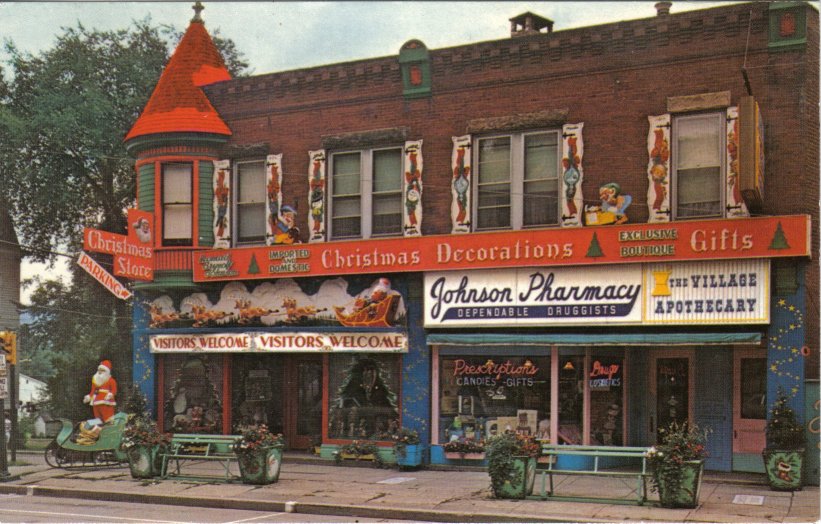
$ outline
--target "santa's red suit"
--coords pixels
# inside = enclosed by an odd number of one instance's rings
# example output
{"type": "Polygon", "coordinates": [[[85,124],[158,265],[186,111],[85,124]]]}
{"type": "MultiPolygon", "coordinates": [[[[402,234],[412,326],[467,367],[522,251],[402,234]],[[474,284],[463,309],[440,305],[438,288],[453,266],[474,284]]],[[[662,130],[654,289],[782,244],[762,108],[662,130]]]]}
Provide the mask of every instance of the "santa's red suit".
{"type": "Polygon", "coordinates": [[[94,416],[105,422],[114,416],[116,409],[116,403],[115,398],[117,391],[117,384],[115,380],[111,375],[111,363],[107,359],[101,362],[97,372],[92,378],[92,383],[91,392],[84,397],[84,402],[92,406],[94,416]]]}

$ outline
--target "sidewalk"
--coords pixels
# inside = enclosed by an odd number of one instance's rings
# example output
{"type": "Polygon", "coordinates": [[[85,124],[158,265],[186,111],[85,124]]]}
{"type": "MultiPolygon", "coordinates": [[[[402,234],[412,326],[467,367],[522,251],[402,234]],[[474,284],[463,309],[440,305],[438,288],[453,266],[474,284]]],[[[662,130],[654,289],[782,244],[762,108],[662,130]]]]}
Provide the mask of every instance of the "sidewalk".
{"type": "MultiPolygon", "coordinates": [[[[18,459],[32,465],[10,467],[9,472],[21,479],[0,484],[0,493],[97,499],[188,506],[252,509],[265,511],[444,522],[749,522],[817,522],[819,518],[819,488],[811,485],[798,492],[770,491],[761,475],[707,474],[702,486],[699,507],[694,509],[667,509],[656,506],[657,496],[651,494],[651,502],[644,506],[626,504],[525,500],[501,500],[491,498],[487,473],[480,471],[424,470],[408,471],[351,466],[338,466],[297,454],[286,453],[279,482],[268,486],[252,486],[239,483],[213,483],[181,480],[143,481],[131,478],[128,467],[85,471],[69,471],[49,468],[38,454],[18,453],[18,459]]],[[[561,477],[556,493],[582,495],[605,493],[609,496],[631,498],[632,482],[582,477],[561,477]]],[[[208,463],[191,466],[218,474],[219,465],[208,463]]]]}

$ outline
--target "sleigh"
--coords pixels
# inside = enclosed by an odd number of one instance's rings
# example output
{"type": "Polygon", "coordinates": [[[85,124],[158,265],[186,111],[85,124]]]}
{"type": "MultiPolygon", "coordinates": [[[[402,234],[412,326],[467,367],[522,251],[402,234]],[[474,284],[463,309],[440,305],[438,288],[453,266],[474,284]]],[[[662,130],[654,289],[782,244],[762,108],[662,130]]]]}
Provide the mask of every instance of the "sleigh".
{"type": "Polygon", "coordinates": [[[80,428],[83,423],[74,424],[66,419],[60,419],[62,427],[56,438],[49,444],[44,453],[46,462],[51,467],[65,469],[115,467],[127,462],[127,457],[124,451],[120,451],[120,444],[128,417],[125,413],[117,413],[105,424],[101,428],[96,441],[88,444],[82,444],[80,428]]]}
{"type": "Polygon", "coordinates": [[[386,296],[383,300],[368,305],[349,314],[344,314],[344,308],[339,306],[334,307],[334,309],[337,319],[343,326],[352,327],[391,327],[394,322],[400,298],[399,293],[386,296]]]}

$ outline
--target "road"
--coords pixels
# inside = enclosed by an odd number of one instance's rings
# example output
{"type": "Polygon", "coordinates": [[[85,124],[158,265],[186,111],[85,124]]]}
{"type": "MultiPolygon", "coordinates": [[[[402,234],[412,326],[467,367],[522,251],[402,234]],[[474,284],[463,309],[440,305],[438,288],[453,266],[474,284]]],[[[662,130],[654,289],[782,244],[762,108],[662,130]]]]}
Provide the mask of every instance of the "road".
{"type": "Polygon", "coordinates": [[[115,524],[148,523],[164,524],[189,523],[226,523],[327,522],[410,522],[382,519],[373,519],[277,512],[189,507],[96,501],[92,500],[0,494],[0,523],[93,523],[102,522],[115,524]]]}

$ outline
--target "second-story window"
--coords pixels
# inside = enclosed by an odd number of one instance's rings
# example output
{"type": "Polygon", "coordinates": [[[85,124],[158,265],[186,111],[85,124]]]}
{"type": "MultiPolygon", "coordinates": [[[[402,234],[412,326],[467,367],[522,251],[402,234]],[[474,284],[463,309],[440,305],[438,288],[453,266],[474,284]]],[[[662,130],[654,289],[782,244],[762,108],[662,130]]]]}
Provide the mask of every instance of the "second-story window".
{"type": "Polygon", "coordinates": [[[193,217],[192,194],[192,163],[167,163],[162,165],[162,212],[163,246],[192,246],[192,225],[193,217]]]}
{"type": "Polygon", "coordinates": [[[723,163],[725,149],[723,135],[724,119],[721,113],[681,116],[673,119],[672,131],[673,145],[672,150],[674,219],[717,217],[723,216],[723,163]]]}
{"type": "Polygon", "coordinates": [[[559,132],[537,132],[478,138],[476,165],[476,215],[474,221],[477,230],[506,229],[517,229],[558,224],[559,207],[558,194],[559,132]]]}
{"type": "Polygon", "coordinates": [[[347,239],[402,235],[402,148],[387,148],[332,154],[331,181],[331,214],[329,227],[331,239],[347,239]]]}
{"type": "Polygon", "coordinates": [[[264,241],[266,230],[266,177],[264,160],[256,161],[236,162],[236,192],[237,198],[236,205],[237,243],[256,243],[264,241]]]}

